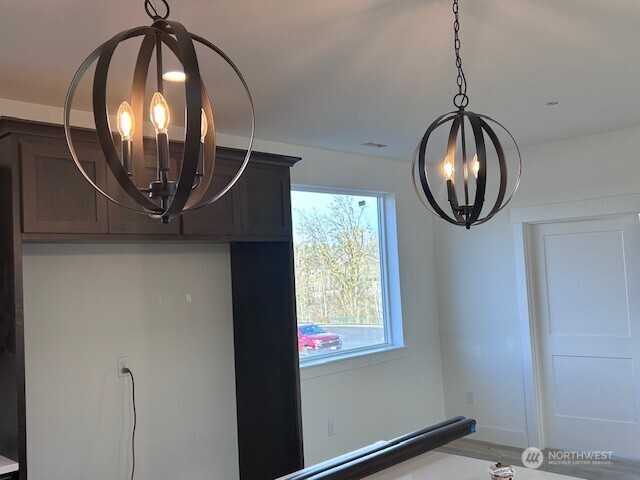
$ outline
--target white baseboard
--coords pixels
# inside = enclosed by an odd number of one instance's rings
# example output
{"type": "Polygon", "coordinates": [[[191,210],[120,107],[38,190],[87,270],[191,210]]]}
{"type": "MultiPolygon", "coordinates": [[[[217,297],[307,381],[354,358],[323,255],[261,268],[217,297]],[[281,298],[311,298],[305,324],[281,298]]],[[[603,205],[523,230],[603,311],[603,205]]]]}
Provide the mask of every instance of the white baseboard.
{"type": "Polygon", "coordinates": [[[527,437],[527,433],[523,431],[501,428],[478,424],[476,433],[467,438],[501,445],[521,448],[525,448],[529,447],[527,437]]]}

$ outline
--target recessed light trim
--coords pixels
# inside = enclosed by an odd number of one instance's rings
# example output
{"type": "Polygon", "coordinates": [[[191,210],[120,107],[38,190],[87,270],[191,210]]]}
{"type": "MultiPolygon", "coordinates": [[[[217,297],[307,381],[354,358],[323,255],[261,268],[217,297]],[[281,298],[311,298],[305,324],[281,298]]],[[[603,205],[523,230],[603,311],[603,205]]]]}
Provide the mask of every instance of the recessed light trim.
{"type": "Polygon", "coordinates": [[[177,83],[184,83],[186,80],[186,75],[184,72],[180,71],[168,71],[162,75],[162,78],[166,81],[177,83]]]}

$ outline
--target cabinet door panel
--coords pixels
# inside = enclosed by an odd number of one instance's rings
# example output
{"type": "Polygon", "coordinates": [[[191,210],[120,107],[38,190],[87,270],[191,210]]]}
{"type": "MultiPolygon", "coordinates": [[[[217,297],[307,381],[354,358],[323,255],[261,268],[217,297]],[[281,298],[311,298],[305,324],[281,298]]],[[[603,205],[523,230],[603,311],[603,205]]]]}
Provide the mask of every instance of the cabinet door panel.
{"type": "MultiPolygon", "coordinates": [[[[163,224],[161,220],[152,218],[146,215],[135,212],[109,201],[109,233],[118,234],[180,234],[180,218],[173,218],[169,224],[163,224]]],[[[157,171],[155,157],[148,154],[145,158],[144,171],[136,170],[134,179],[138,188],[148,188],[149,183],[155,180],[157,171]]],[[[115,177],[107,166],[108,187],[110,195],[117,200],[136,209],[140,208],[122,189],[115,177]]],[[[174,174],[178,171],[178,163],[172,160],[171,167],[174,174]]]]}
{"type": "Polygon", "coordinates": [[[244,175],[241,186],[242,222],[242,233],[250,235],[291,235],[291,214],[289,169],[284,167],[274,167],[263,165],[257,165],[248,169],[244,175]]]}
{"type": "MultiPolygon", "coordinates": [[[[212,204],[195,211],[183,214],[183,229],[185,234],[190,235],[232,236],[241,234],[240,203],[240,190],[236,186],[217,201],[212,204]]],[[[226,164],[218,160],[215,166],[212,182],[216,193],[226,186],[231,180],[237,171],[237,167],[226,164]]]]}
{"type": "MultiPolygon", "coordinates": [[[[107,233],[107,200],[87,182],[77,168],[66,145],[47,143],[38,144],[30,143],[21,143],[23,231],[31,233],[107,233]]],[[[106,166],[102,154],[94,146],[79,144],[77,148],[82,165],[92,180],[102,189],[106,189],[106,166]]]]}

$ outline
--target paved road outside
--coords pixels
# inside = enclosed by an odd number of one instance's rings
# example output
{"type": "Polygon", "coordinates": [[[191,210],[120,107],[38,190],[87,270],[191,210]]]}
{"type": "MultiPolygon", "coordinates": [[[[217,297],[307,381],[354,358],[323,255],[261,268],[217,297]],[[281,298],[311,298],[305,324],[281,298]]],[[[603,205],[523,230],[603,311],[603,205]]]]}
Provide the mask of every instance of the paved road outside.
{"type": "MultiPolygon", "coordinates": [[[[339,334],[342,341],[342,351],[384,343],[384,330],[382,326],[348,326],[320,325],[329,332],[339,334]]],[[[319,352],[314,355],[320,355],[324,352],[319,352]]],[[[336,353],[330,351],[324,353],[336,353]]]]}
{"type": "Polygon", "coordinates": [[[348,349],[360,348],[366,346],[383,343],[384,341],[384,330],[382,326],[363,327],[357,326],[323,326],[327,331],[335,333],[341,336],[343,346],[343,350],[348,349]]]}

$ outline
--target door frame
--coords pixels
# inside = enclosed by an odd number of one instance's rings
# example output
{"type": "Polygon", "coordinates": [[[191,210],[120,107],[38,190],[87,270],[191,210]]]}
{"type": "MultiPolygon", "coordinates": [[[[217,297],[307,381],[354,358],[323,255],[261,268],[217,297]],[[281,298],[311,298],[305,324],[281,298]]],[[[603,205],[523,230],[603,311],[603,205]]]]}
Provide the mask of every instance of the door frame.
{"type": "Polygon", "coordinates": [[[628,214],[640,214],[640,194],[605,197],[560,203],[510,208],[510,221],[513,226],[518,310],[521,338],[527,438],[529,446],[545,449],[546,445],[544,430],[541,393],[541,374],[538,341],[535,325],[535,317],[532,286],[533,282],[533,261],[531,247],[531,227],[536,224],[578,220],[628,214]]]}

